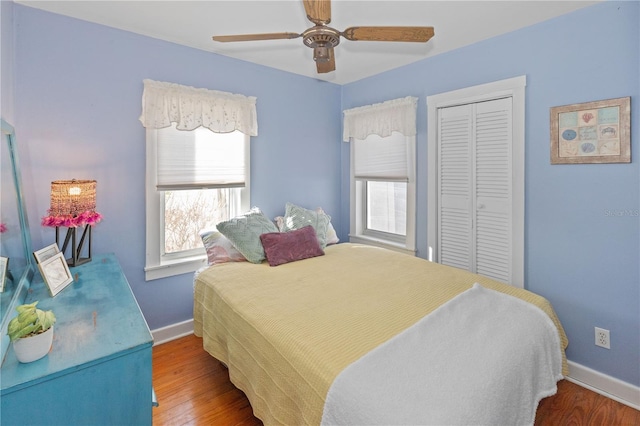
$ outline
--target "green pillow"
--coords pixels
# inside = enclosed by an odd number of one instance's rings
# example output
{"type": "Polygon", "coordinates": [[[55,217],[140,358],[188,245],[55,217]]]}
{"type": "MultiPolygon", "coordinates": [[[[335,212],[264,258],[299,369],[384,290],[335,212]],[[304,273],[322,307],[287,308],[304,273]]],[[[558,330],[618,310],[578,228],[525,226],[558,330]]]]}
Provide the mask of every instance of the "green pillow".
{"type": "Polygon", "coordinates": [[[233,245],[249,262],[256,263],[261,263],[265,258],[264,250],[259,236],[264,233],[278,232],[276,225],[257,208],[255,207],[248,212],[242,215],[229,220],[218,223],[216,227],[220,233],[224,235],[233,245]]]}
{"type": "Polygon", "coordinates": [[[331,220],[331,217],[322,211],[305,209],[292,203],[286,203],[286,209],[283,224],[283,232],[300,229],[306,226],[310,225],[314,228],[319,243],[322,249],[326,248],[327,242],[327,236],[328,226],[331,220]]]}

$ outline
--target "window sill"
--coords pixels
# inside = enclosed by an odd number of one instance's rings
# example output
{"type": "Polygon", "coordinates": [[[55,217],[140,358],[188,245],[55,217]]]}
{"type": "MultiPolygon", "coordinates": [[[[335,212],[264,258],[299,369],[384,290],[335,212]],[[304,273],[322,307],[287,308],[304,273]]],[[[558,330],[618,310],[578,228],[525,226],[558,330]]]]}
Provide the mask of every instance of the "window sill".
{"type": "Polygon", "coordinates": [[[206,256],[193,256],[195,257],[184,258],[162,263],[159,265],[147,265],[144,270],[145,272],[145,281],[149,281],[162,278],[194,272],[200,268],[207,265],[207,260],[206,256]]]}
{"type": "Polygon", "coordinates": [[[385,240],[362,235],[349,235],[349,241],[353,243],[365,244],[379,247],[388,249],[410,255],[415,256],[417,250],[409,248],[405,245],[401,243],[392,242],[385,240]]]}

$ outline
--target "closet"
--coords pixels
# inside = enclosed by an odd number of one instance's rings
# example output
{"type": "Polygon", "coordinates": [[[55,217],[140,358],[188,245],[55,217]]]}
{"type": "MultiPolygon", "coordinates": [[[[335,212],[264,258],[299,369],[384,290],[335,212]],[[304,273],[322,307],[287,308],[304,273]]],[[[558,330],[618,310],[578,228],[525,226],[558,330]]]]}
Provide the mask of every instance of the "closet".
{"type": "Polygon", "coordinates": [[[429,143],[429,233],[430,259],[443,264],[460,268],[517,286],[523,287],[524,183],[524,106],[519,104],[524,98],[524,84],[521,95],[515,96],[513,90],[489,90],[466,98],[459,92],[428,97],[430,134],[429,143]]]}

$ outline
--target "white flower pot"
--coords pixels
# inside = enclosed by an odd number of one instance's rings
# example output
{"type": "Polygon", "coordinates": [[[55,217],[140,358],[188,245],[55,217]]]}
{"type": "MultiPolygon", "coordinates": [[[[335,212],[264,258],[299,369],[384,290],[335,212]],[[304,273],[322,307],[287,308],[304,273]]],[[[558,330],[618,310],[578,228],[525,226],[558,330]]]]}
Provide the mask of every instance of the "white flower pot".
{"type": "Polygon", "coordinates": [[[52,346],[53,338],[53,326],[43,333],[33,336],[21,338],[13,342],[13,348],[19,362],[23,363],[27,363],[35,361],[47,355],[52,346]]]}

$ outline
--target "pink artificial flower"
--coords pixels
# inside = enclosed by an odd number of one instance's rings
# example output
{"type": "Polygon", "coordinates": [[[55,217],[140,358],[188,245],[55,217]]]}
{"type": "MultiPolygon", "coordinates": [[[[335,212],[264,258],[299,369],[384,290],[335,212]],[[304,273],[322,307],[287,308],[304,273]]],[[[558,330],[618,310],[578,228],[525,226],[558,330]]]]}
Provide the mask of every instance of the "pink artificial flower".
{"type": "Polygon", "coordinates": [[[7,227],[5,223],[0,223],[0,233],[3,233],[7,231],[7,227]]]}
{"type": "Polygon", "coordinates": [[[85,211],[76,217],[76,222],[79,226],[86,224],[90,225],[94,225],[101,221],[102,217],[99,213],[92,211],[85,211]]]}
{"type": "Polygon", "coordinates": [[[86,211],[74,217],[70,215],[62,216],[47,216],[42,219],[41,226],[55,227],[62,226],[71,228],[88,225],[92,226],[98,223],[102,220],[102,216],[100,213],[93,211],[86,211]]]}

